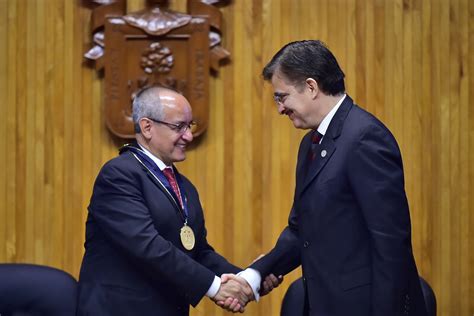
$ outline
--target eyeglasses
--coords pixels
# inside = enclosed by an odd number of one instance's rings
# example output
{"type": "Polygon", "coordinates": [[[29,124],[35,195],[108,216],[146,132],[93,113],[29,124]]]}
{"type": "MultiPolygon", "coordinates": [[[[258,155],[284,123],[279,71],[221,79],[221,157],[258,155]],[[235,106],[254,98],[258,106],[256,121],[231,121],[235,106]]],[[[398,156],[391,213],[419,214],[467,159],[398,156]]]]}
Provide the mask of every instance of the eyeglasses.
{"type": "Polygon", "coordinates": [[[283,104],[288,96],[289,96],[289,93],[274,93],[274,97],[273,95],[274,100],[277,105],[283,105],[283,104]]]}
{"type": "Polygon", "coordinates": [[[158,120],[148,117],[151,121],[168,126],[170,129],[180,134],[183,134],[189,129],[193,134],[196,130],[197,125],[195,121],[188,122],[190,123],[184,122],[178,123],[178,124],[166,122],[164,121],[158,120]]]}

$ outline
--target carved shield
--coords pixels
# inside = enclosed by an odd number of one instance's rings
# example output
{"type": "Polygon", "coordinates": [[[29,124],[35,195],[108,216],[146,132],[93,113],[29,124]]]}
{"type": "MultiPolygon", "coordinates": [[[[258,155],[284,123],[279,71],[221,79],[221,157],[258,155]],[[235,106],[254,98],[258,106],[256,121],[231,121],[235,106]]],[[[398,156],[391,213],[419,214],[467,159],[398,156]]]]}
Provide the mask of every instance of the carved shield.
{"type": "Polygon", "coordinates": [[[218,70],[220,61],[229,57],[229,52],[222,47],[220,31],[222,20],[222,15],[219,9],[213,5],[222,0],[188,0],[188,14],[173,11],[159,7],[166,1],[148,0],[156,4],[141,11],[125,14],[126,0],[89,0],[99,5],[92,11],[93,46],[84,56],[90,60],[94,60],[96,69],[104,69],[105,81],[105,118],[106,124],[112,133],[123,138],[134,138],[134,132],[132,118],[132,101],[135,94],[144,87],[157,84],[174,89],[183,94],[189,101],[193,110],[193,119],[198,123],[194,136],[202,134],[208,126],[209,106],[209,69],[218,70]]]}

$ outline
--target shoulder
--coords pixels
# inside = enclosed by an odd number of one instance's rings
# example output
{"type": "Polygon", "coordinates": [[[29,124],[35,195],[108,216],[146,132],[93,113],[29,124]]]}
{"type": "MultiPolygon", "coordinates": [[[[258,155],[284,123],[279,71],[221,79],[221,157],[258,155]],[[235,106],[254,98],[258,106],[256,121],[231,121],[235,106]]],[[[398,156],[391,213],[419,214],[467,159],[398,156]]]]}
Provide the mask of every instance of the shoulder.
{"type": "Polygon", "coordinates": [[[114,158],[106,162],[102,167],[99,173],[98,178],[99,179],[102,177],[112,178],[117,177],[133,177],[133,174],[140,174],[141,167],[139,163],[136,159],[131,152],[125,152],[114,158]]]}
{"type": "Polygon", "coordinates": [[[387,161],[393,159],[397,161],[401,161],[401,155],[400,148],[393,134],[385,124],[375,116],[367,111],[354,104],[348,116],[342,132],[341,136],[350,156],[354,159],[365,156],[374,155],[382,155],[387,161]]]}
{"type": "Polygon", "coordinates": [[[358,139],[367,137],[376,136],[381,137],[392,142],[396,142],[394,137],[392,133],[386,125],[379,119],[374,115],[366,110],[360,107],[356,104],[354,104],[347,118],[346,123],[344,127],[349,133],[348,134],[354,135],[358,139]]]}
{"type": "Polygon", "coordinates": [[[357,122],[359,124],[355,124],[362,128],[366,128],[368,126],[379,126],[383,128],[388,130],[387,128],[382,121],[373,114],[362,108],[358,105],[354,103],[352,108],[348,116],[348,121],[349,123],[353,123],[357,122]]]}

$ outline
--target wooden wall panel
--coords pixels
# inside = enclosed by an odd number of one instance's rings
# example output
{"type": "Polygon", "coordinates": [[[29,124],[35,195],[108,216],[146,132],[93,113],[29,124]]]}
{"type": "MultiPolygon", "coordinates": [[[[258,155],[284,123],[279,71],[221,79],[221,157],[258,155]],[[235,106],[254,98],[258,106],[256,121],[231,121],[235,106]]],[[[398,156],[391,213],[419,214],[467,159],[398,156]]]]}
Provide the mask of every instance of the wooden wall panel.
{"type": "MultiPolygon", "coordinates": [[[[222,8],[224,15],[223,44],[233,55],[210,82],[210,128],[179,167],[197,186],[205,209],[210,242],[224,255],[238,265],[245,266],[261,253],[269,250],[285,225],[292,200],[297,149],[303,132],[295,129],[287,119],[278,115],[272,100],[272,88],[261,79],[261,69],[276,51],[289,41],[312,38],[324,40],[335,54],[345,72],[348,93],[362,106],[378,116],[392,131],[398,140],[404,159],[407,193],[411,208],[414,250],[420,272],[432,285],[438,297],[438,315],[469,316],[474,315],[474,165],[474,53],[474,2],[468,0],[238,0],[222,8]]],[[[0,169],[0,262],[29,262],[54,266],[78,276],[83,247],[86,210],[95,176],[104,162],[115,156],[122,141],[110,135],[103,122],[103,79],[82,56],[91,43],[89,24],[91,9],[84,1],[56,0],[0,0],[0,164],[5,167],[0,169]]],[[[248,305],[247,315],[278,315],[282,296],[290,283],[301,273],[297,270],[287,277],[283,285],[259,303],[248,305]]],[[[213,303],[205,299],[192,315],[225,315],[213,303]]],[[[143,8],[145,0],[128,0],[128,11],[143,8]]],[[[185,10],[186,0],[173,0],[170,6],[177,10],[185,10]]]]}
{"type": "MultiPolygon", "coordinates": [[[[0,148],[4,149],[0,152],[0,165],[5,167],[0,168],[0,194],[0,208],[1,212],[0,227],[0,256],[6,253],[7,245],[7,228],[9,223],[6,220],[7,198],[7,182],[2,179],[7,179],[7,159],[5,150],[7,143],[6,135],[7,131],[8,100],[4,100],[0,104],[0,112],[4,114],[0,116],[0,142],[0,148]]],[[[4,99],[7,95],[7,58],[8,54],[7,45],[0,45],[0,96],[4,99]]],[[[8,29],[7,27],[8,9],[7,2],[0,0],[0,40],[6,41],[8,29]]]]}

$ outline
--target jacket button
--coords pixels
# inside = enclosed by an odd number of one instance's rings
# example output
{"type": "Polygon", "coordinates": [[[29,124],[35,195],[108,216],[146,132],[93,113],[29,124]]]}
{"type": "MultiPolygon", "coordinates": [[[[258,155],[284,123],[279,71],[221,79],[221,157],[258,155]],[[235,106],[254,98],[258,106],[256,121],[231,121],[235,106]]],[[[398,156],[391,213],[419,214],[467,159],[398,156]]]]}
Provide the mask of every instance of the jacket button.
{"type": "Polygon", "coordinates": [[[303,243],[303,247],[306,248],[308,247],[310,243],[308,242],[310,241],[306,241],[303,243]]]}

